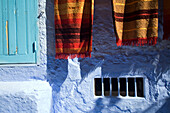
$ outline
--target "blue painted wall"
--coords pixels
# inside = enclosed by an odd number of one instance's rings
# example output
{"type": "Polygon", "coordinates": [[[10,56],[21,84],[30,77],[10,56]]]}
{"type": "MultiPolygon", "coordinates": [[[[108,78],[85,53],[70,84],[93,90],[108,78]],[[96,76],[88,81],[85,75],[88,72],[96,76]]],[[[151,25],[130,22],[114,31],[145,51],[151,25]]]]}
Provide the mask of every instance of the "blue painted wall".
{"type": "Polygon", "coordinates": [[[0,67],[0,81],[18,81],[41,80],[47,80],[50,84],[52,88],[53,100],[53,106],[51,106],[53,113],[69,113],[71,112],[76,113],[89,112],[93,113],[98,112],[106,113],[115,112],[119,113],[126,112],[128,113],[133,112],[139,113],[142,112],[149,113],[153,113],[168,112],[169,110],[168,103],[169,105],[170,89],[170,46],[170,42],[160,40],[156,46],[146,47],[117,47],[113,29],[112,21],[112,17],[111,0],[95,0],[95,7],[94,33],[92,58],[81,59],[65,60],[55,60],[55,44],[54,21],[53,0],[39,0],[39,14],[42,13],[44,14],[39,18],[39,38],[40,62],[38,66],[14,66],[0,67]],[[98,76],[105,77],[134,76],[142,76],[146,77],[145,88],[146,99],[137,99],[115,98],[107,97],[109,98],[97,98],[94,96],[93,85],[93,78],[98,76]]]}

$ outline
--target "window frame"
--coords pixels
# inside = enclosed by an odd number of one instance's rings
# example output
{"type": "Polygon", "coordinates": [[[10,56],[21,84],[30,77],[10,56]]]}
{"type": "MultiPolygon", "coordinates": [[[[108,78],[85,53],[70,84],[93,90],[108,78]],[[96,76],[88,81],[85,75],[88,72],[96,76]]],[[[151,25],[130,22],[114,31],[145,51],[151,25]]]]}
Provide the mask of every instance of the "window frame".
{"type": "MultiPolygon", "coordinates": [[[[93,94],[94,98],[109,98],[107,97],[115,98],[130,99],[146,99],[146,77],[144,76],[122,76],[118,77],[94,77],[93,80],[93,94]],[[112,93],[112,78],[117,78],[118,79],[122,78],[126,78],[126,80],[129,78],[135,78],[133,79],[139,78],[143,78],[143,97],[141,97],[137,96],[137,93],[134,95],[136,96],[129,96],[129,90],[128,92],[126,88],[126,96],[121,96],[120,93],[120,88],[119,84],[120,86],[120,81],[118,81],[118,88],[119,86],[118,91],[118,96],[113,96],[112,93]],[[102,90],[102,95],[100,96],[96,96],[95,93],[95,78],[101,78],[102,90]],[[105,96],[104,93],[104,78],[109,78],[110,82],[110,88],[111,86],[110,91],[110,95],[109,96],[105,96]],[[127,95],[128,93],[128,97],[127,95]]],[[[137,91],[135,88],[136,92],[138,92],[137,91]]],[[[127,80],[126,83],[127,84],[127,80]]],[[[127,87],[129,86],[125,86],[127,87]]]]}
{"type": "MultiPolygon", "coordinates": [[[[27,19],[26,27],[33,19],[33,23],[32,25],[31,23],[30,29],[32,29],[33,24],[34,25],[33,35],[28,37],[30,41],[27,40],[27,43],[29,43],[29,45],[27,49],[30,48],[28,49],[33,52],[29,52],[29,54],[23,55],[24,56],[20,55],[9,55],[9,53],[6,55],[2,53],[0,57],[1,58],[0,65],[1,66],[17,66],[21,65],[24,66],[28,66],[39,65],[39,55],[40,57],[39,48],[39,29],[38,25],[39,26],[38,20],[37,16],[38,18],[38,0],[34,0],[30,1],[25,1],[25,4],[29,4],[24,8],[27,8],[25,12],[26,14],[27,12],[27,16],[26,21],[27,19]],[[32,7],[31,5],[32,1],[34,5],[32,7]],[[29,11],[28,10],[33,8],[33,10],[29,11]],[[29,16],[29,15],[33,15],[30,17],[29,16]],[[35,18],[30,18],[32,17],[34,17],[35,18]],[[30,7],[27,7],[28,6],[30,7]]],[[[17,7],[15,2],[15,9],[15,10],[19,10],[17,9],[16,9],[17,7]]],[[[8,21],[9,18],[6,17],[5,21],[6,20],[8,21]]],[[[3,18],[4,18],[3,15],[6,15],[7,13],[6,14],[2,14],[2,17],[3,18]]],[[[29,31],[27,30],[26,33],[28,33],[29,31]]],[[[3,20],[1,22],[3,25],[3,20]]],[[[7,2],[8,3],[7,6],[10,4],[7,2]]],[[[6,42],[2,42],[2,44],[4,43],[6,42]]],[[[7,9],[10,10],[10,9],[11,8],[7,9]]],[[[16,3],[16,0],[14,0],[15,1],[16,3]]],[[[23,31],[18,31],[21,32],[23,31]]],[[[3,44],[2,47],[4,46],[3,44]]],[[[3,8],[2,6],[1,8],[3,8]]],[[[15,18],[17,18],[16,16],[15,18]]],[[[15,29],[17,29],[16,27],[15,29]]],[[[29,28],[25,28],[27,29],[29,28]]],[[[9,36],[9,33],[8,34],[9,36]]],[[[16,36],[17,38],[17,35],[16,36]]]]}

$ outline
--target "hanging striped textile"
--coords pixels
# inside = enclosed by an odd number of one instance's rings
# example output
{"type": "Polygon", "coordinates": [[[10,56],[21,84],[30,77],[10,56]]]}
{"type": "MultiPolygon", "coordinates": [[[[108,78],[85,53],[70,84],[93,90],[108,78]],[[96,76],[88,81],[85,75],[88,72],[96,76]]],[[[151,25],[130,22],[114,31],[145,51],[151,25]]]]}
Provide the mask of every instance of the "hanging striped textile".
{"type": "Polygon", "coordinates": [[[94,0],[55,0],[55,25],[56,45],[56,54],[55,58],[58,59],[65,59],[78,57],[79,58],[91,57],[92,47],[92,30],[93,20],[94,0]]]}
{"type": "Polygon", "coordinates": [[[163,30],[164,32],[163,39],[168,40],[170,40],[170,0],[163,0],[163,30]]]}
{"type": "Polygon", "coordinates": [[[157,41],[158,33],[158,0],[113,0],[113,17],[115,33],[117,38],[117,46],[126,45],[133,45],[137,46],[148,45],[155,45],[157,41]]]}

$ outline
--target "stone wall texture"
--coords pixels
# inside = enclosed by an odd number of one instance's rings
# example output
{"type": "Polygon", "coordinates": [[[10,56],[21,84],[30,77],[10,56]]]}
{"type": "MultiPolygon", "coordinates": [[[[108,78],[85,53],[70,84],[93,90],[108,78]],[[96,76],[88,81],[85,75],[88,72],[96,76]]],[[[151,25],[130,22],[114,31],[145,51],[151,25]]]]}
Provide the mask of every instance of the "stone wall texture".
{"type": "MultiPolygon", "coordinates": [[[[55,39],[54,16],[54,0],[39,0],[39,14],[44,13],[38,20],[39,28],[39,49],[40,51],[39,64],[34,66],[0,66],[0,82],[17,82],[21,83],[24,81],[28,81],[28,82],[40,80],[41,81],[47,81],[50,85],[52,89],[52,98],[51,113],[124,113],[168,113],[170,109],[170,41],[162,40],[161,30],[159,30],[159,40],[156,46],[152,46],[134,47],[130,46],[116,47],[116,39],[113,28],[112,15],[111,0],[95,0],[95,13],[93,31],[94,29],[93,38],[93,47],[92,58],[63,60],[55,59],[55,39]],[[141,76],[145,77],[145,98],[141,99],[137,98],[124,98],[102,97],[98,98],[94,96],[94,83],[93,81],[95,77],[125,77],[127,76],[141,76]]],[[[31,106],[25,106],[33,109],[33,112],[38,112],[36,106],[36,101],[35,103],[31,101],[30,97],[26,97],[28,103],[32,102],[31,106]]],[[[0,95],[0,110],[4,105],[5,100],[1,102],[1,98],[7,98],[6,96],[0,95]]],[[[48,104],[45,102],[40,104],[44,106],[48,104]]],[[[17,97],[13,101],[17,104],[17,97]]],[[[15,109],[12,105],[9,109],[15,109]]],[[[159,28],[163,27],[160,24],[159,28]]]]}

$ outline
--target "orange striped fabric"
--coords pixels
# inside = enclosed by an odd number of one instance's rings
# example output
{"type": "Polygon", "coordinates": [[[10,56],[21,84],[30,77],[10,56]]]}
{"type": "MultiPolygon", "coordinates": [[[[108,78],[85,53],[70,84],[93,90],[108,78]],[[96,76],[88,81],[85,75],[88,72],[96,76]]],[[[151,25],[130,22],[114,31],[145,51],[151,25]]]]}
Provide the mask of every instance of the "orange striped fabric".
{"type": "Polygon", "coordinates": [[[55,25],[56,45],[56,54],[55,58],[58,59],[62,59],[73,58],[77,57],[80,58],[91,57],[92,47],[92,30],[93,20],[94,0],[55,0],[55,25]]]}
{"type": "Polygon", "coordinates": [[[170,40],[170,29],[169,31],[170,23],[170,0],[163,0],[163,30],[164,32],[163,39],[168,40],[170,40]]]}
{"type": "Polygon", "coordinates": [[[158,35],[158,0],[113,0],[112,5],[113,3],[113,16],[114,28],[117,39],[117,46],[126,45],[133,45],[137,46],[148,45],[155,45],[157,41],[158,35]]]}

